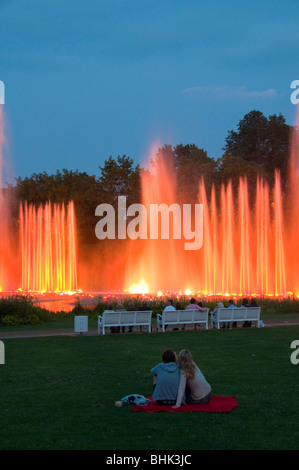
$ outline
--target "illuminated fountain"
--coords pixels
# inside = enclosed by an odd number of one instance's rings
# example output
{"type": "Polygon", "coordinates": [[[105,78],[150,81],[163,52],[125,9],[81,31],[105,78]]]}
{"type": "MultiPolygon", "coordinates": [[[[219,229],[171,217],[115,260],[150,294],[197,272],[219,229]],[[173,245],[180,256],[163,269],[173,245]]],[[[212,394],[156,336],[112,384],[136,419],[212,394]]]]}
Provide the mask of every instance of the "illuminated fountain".
{"type": "Polygon", "coordinates": [[[4,150],[6,142],[5,133],[5,120],[4,116],[3,105],[0,105],[0,219],[1,223],[0,234],[0,292],[16,287],[16,281],[18,266],[17,260],[18,258],[18,253],[14,247],[15,243],[13,243],[15,236],[13,229],[10,222],[10,208],[11,202],[9,198],[8,193],[3,187],[5,182],[4,177],[3,170],[6,165],[6,161],[4,157],[4,150]]]}
{"type": "Polygon", "coordinates": [[[299,107],[297,104],[297,117],[296,124],[292,131],[290,154],[289,177],[290,187],[288,205],[288,216],[287,220],[288,224],[288,246],[287,244],[288,263],[294,285],[296,286],[296,293],[299,297],[299,220],[298,216],[299,198],[299,107]]]}
{"type": "Polygon", "coordinates": [[[76,250],[74,206],[73,202],[68,203],[67,207],[63,204],[55,204],[51,205],[50,202],[37,208],[34,205],[25,203],[20,205],[20,226],[22,269],[22,289],[29,291],[39,291],[72,292],[77,289],[77,273],[76,250]]]}
{"type": "MultiPolygon", "coordinates": [[[[237,197],[233,194],[231,181],[227,186],[221,185],[220,200],[216,200],[215,187],[208,198],[203,180],[199,181],[198,202],[203,204],[203,247],[197,251],[185,251],[182,240],[139,240],[139,247],[134,240],[130,242],[131,254],[128,261],[127,280],[128,290],[143,292],[158,291],[181,292],[190,291],[204,294],[231,295],[284,295],[287,291],[287,286],[294,287],[291,277],[287,278],[287,262],[285,256],[286,235],[284,228],[280,175],[276,171],[275,178],[275,185],[272,192],[266,182],[258,177],[255,205],[250,209],[248,188],[246,178],[240,178],[237,197]]],[[[154,176],[153,186],[149,184],[148,178],[144,183],[143,202],[145,206],[159,202],[170,203],[175,192],[175,183],[170,174],[164,175],[164,168],[161,175],[154,176]],[[171,182],[171,197],[161,198],[161,191],[169,191],[163,181],[171,182]]]]}
{"type": "MultiPolygon", "coordinates": [[[[212,187],[211,194],[207,194],[204,179],[198,182],[198,203],[203,204],[203,247],[196,251],[186,251],[181,240],[142,240],[129,242],[125,285],[129,292],[149,293],[154,292],[197,293],[201,295],[214,295],[225,296],[232,295],[283,296],[294,293],[299,296],[299,219],[297,213],[299,198],[299,141],[298,132],[294,131],[292,137],[290,163],[290,183],[288,199],[284,200],[281,187],[280,173],[275,171],[274,187],[270,188],[267,182],[258,176],[254,201],[248,186],[247,177],[239,178],[237,193],[233,193],[231,182],[218,188],[212,187]]],[[[159,164],[152,175],[145,174],[142,178],[142,202],[148,213],[150,204],[171,204],[177,200],[177,186],[173,171],[167,162],[161,162],[161,155],[159,164]]]]}
{"type": "MultiPolygon", "coordinates": [[[[142,205],[147,209],[143,215],[147,220],[147,237],[127,239],[116,245],[120,254],[111,251],[105,260],[99,249],[77,266],[77,254],[74,204],[47,204],[36,206],[23,202],[19,208],[19,232],[13,230],[10,223],[9,201],[4,190],[0,189],[0,214],[1,220],[0,243],[0,290],[11,290],[21,287],[23,291],[46,292],[73,292],[77,290],[77,276],[84,280],[86,289],[90,278],[94,282],[95,290],[117,291],[122,293],[159,294],[171,293],[226,296],[230,295],[285,296],[290,292],[299,295],[299,221],[296,213],[299,200],[299,141],[298,132],[293,131],[291,146],[289,186],[287,198],[282,192],[279,172],[275,171],[275,180],[272,188],[262,177],[257,177],[256,190],[254,196],[245,176],[240,178],[234,191],[232,181],[207,191],[204,179],[199,179],[197,188],[198,198],[196,203],[203,205],[203,243],[201,248],[196,250],[185,250],[185,238],[174,235],[182,231],[184,220],[171,213],[169,221],[169,236],[164,239],[150,237],[150,205],[163,203],[170,207],[178,202],[178,191],[174,168],[160,157],[159,162],[152,173],[141,172],[142,205]]],[[[2,149],[5,142],[3,110],[0,106],[0,168],[2,168],[2,149]]]]}
{"type": "MultiPolygon", "coordinates": [[[[183,244],[182,240],[173,238],[171,231],[169,239],[151,239],[150,235],[144,240],[129,240],[128,243],[126,262],[126,288],[131,292],[145,293],[151,291],[157,292],[161,290],[164,291],[170,286],[174,289],[179,289],[184,279],[182,273],[188,273],[188,252],[183,250],[183,244]]],[[[159,204],[163,203],[170,205],[177,202],[176,195],[176,183],[173,171],[169,168],[165,162],[161,162],[158,170],[153,174],[146,173],[142,178],[141,182],[142,186],[142,204],[147,208],[147,231],[150,232],[149,208],[151,204],[159,204]]],[[[176,220],[175,223],[181,223],[176,220]]]]}
{"type": "Polygon", "coordinates": [[[3,150],[6,142],[5,133],[5,119],[3,106],[0,106],[0,218],[1,222],[0,239],[0,292],[26,291],[43,292],[74,292],[77,288],[77,269],[74,202],[69,202],[67,206],[63,204],[53,204],[49,203],[36,207],[32,204],[20,203],[19,214],[19,228],[13,224],[11,212],[12,208],[8,190],[3,188],[5,182],[2,176],[2,171],[6,163],[3,150]]]}

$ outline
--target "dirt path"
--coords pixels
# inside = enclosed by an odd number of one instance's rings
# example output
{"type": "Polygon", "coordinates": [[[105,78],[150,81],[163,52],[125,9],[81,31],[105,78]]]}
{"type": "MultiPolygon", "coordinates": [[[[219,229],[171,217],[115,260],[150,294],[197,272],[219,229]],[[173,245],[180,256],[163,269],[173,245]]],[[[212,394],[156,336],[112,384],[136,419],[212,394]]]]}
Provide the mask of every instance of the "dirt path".
{"type": "MultiPolygon", "coordinates": [[[[39,330],[17,331],[0,331],[0,340],[5,339],[28,338],[40,337],[59,336],[80,336],[80,334],[74,332],[73,328],[66,328],[62,329],[51,329],[39,330]]],[[[299,318],[291,321],[284,321],[281,319],[274,320],[264,321],[266,328],[271,328],[281,326],[290,326],[299,325],[299,318]]],[[[88,332],[83,334],[85,336],[97,336],[97,328],[93,327],[94,328],[89,328],[88,332]]],[[[155,332],[155,326],[153,330],[155,332]]],[[[189,328],[192,329],[192,327],[189,328]]]]}
{"type": "MultiPolygon", "coordinates": [[[[0,339],[17,338],[29,338],[38,337],[61,336],[79,336],[79,334],[74,332],[72,328],[62,329],[38,330],[16,331],[4,332],[6,331],[0,331],[0,339]]],[[[92,336],[97,335],[97,328],[90,328],[88,332],[83,334],[85,335],[92,336]]]]}

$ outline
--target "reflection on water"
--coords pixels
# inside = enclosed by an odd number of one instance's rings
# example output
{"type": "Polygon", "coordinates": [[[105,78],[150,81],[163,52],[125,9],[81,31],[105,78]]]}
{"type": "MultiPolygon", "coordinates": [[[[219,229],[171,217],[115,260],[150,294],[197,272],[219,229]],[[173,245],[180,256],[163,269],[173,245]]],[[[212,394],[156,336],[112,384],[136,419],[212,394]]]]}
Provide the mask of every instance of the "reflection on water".
{"type": "Polygon", "coordinates": [[[51,300],[53,301],[46,301],[38,302],[35,304],[40,306],[40,307],[56,313],[62,311],[67,312],[71,312],[75,305],[74,301],[69,303],[65,301],[55,301],[51,300]]]}
{"type": "Polygon", "coordinates": [[[72,311],[75,306],[79,304],[83,307],[92,308],[100,301],[101,297],[98,295],[91,294],[73,295],[69,295],[53,294],[53,295],[45,297],[39,295],[35,297],[34,304],[53,312],[59,312],[61,311],[68,312],[72,311]]]}

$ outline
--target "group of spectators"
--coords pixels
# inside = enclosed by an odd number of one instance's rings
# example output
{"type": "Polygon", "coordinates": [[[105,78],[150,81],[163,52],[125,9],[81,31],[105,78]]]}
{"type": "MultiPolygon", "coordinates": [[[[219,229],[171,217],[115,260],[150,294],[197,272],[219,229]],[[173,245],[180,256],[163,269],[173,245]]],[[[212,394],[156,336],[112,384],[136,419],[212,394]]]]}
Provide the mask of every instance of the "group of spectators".
{"type": "MultiPolygon", "coordinates": [[[[210,385],[201,371],[194,361],[191,352],[184,348],[177,357],[176,352],[171,349],[165,349],[162,354],[162,361],[151,369],[151,373],[153,377],[153,399],[160,405],[167,405],[175,408],[179,407],[183,404],[208,404],[212,396],[212,390],[210,385]]],[[[120,302],[116,308],[117,311],[148,311],[152,309],[144,300],[138,310],[131,301],[126,310],[120,302]]],[[[240,307],[237,306],[231,298],[228,308],[241,308],[258,307],[254,298],[249,302],[245,297],[240,307]]],[[[187,310],[207,310],[203,307],[201,302],[196,303],[193,297],[185,308],[187,310]]],[[[163,311],[180,310],[184,309],[178,301],[174,307],[172,299],[169,299],[166,306],[163,311]]],[[[211,314],[215,319],[217,315],[217,310],[224,307],[223,302],[218,302],[217,306],[211,314]]],[[[113,304],[108,304],[106,312],[113,312],[113,304]]],[[[110,332],[120,332],[120,327],[112,327],[110,332]]],[[[250,322],[245,322],[243,326],[251,326],[250,322]]],[[[133,327],[129,326],[129,332],[131,332],[133,327]]],[[[229,323],[222,327],[230,327],[229,323]]],[[[237,326],[233,322],[232,327],[237,326]]],[[[122,333],[126,330],[122,327],[122,333]]]]}
{"type": "MultiPolygon", "coordinates": [[[[128,307],[129,308],[125,309],[123,304],[122,303],[118,303],[116,309],[118,311],[149,311],[152,309],[148,305],[146,301],[145,302],[144,300],[139,308],[135,308],[133,302],[129,302],[128,307]]],[[[105,313],[114,312],[113,306],[112,304],[108,304],[107,309],[103,312],[105,313]]],[[[120,327],[111,327],[110,329],[111,333],[119,333],[120,331],[120,327]]],[[[128,331],[128,332],[132,332],[133,330],[133,326],[129,326],[128,331]]],[[[125,326],[122,326],[122,333],[126,332],[125,331],[125,326]]]]}
{"type": "MultiPolygon", "coordinates": [[[[129,302],[127,310],[122,303],[118,303],[116,309],[118,311],[148,311],[152,309],[145,300],[144,300],[139,308],[134,307],[134,302],[129,302]]],[[[238,308],[259,307],[254,298],[249,302],[247,298],[244,298],[240,307],[238,307],[235,304],[233,299],[229,299],[229,306],[226,308],[238,308]]],[[[168,299],[164,308],[163,312],[167,311],[182,310],[184,309],[179,301],[174,305],[173,299],[168,299]]],[[[185,310],[197,310],[204,311],[208,308],[202,306],[202,302],[196,303],[195,298],[191,298],[189,304],[185,308],[185,310]]],[[[218,309],[224,308],[224,304],[222,302],[218,302],[217,307],[211,313],[212,318],[216,319],[218,309]]],[[[114,312],[113,305],[109,303],[104,313],[114,312]]],[[[230,323],[224,323],[222,328],[229,328],[232,326],[233,328],[237,326],[236,322],[233,322],[231,326],[230,323]]],[[[119,333],[120,331],[120,327],[111,327],[111,333],[119,333]]],[[[251,327],[251,322],[245,321],[242,327],[251,327]]],[[[133,332],[133,326],[128,326],[128,332],[133,332]]],[[[121,326],[121,331],[125,333],[125,327],[121,326]]],[[[166,324],[165,328],[168,326],[166,324]]]]}
{"type": "MultiPolygon", "coordinates": [[[[237,307],[237,304],[236,306],[233,299],[229,299],[229,304],[227,308],[251,308],[258,307],[258,305],[255,299],[253,297],[249,303],[248,298],[244,298],[240,307],[237,307]]],[[[224,304],[222,302],[218,302],[217,307],[211,313],[211,315],[212,319],[216,320],[217,318],[217,313],[219,309],[224,308],[224,304]]],[[[229,322],[223,324],[221,328],[229,328],[232,326],[233,328],[237,327],[237,323],[233,321],[231,326],[230,322],[229,322]]],[[[245,321],[242,326],[243,327],[251,327],[251,322],[249,321],[245,321]]]]}
{"type": "MultiPolygon", "coordinates": [[[[197,310],[204,311],[208,308],[202,306],[202,302],[198,302],[198,304],[196,304],[196,302],[195,298],[191,298],[189,303],[185,308],[185,310],[197,310]]],[[[173,304],[173,300],[168,298],[167,303],[167,304],[163,311],[164,312],[168,311],[183,310],[183,308],[180,302],[177,302],[175,306],[173,304]]],[[[182,329],[184,330],[185,329],[185,325],[183,325],[182,329]]],[[[165,325],[165,330],[166,330],[168,325],[165,325]]],[[[176,329],[178,328],[173,328],[176,329]]]]}

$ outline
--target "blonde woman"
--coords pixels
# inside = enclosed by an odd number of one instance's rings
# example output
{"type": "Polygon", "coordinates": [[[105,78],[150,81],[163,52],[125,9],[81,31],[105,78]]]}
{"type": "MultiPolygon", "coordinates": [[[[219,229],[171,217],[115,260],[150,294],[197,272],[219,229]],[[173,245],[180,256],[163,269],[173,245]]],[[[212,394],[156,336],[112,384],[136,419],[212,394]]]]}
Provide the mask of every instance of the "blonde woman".
{"type": "Polygon", "coordinates": [[[178,359],[180,370],[180,381],[176,403],[173,407],[178,408],[182,403],[184,397],[184,393],[186,393],[186,404],[205,404],[210,401],[212,393],[211,387],[200,370],[194,362],[191,352],[184,348],[179,354],[178,359]]]}

